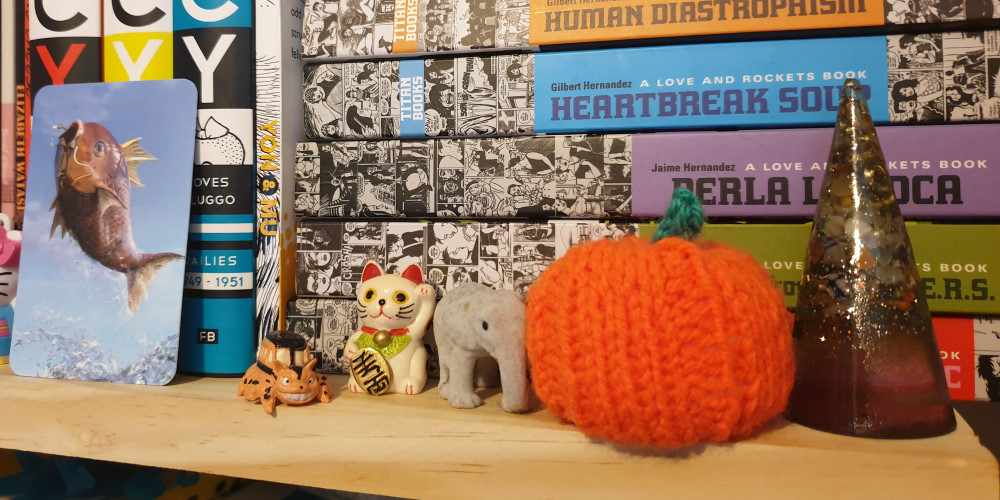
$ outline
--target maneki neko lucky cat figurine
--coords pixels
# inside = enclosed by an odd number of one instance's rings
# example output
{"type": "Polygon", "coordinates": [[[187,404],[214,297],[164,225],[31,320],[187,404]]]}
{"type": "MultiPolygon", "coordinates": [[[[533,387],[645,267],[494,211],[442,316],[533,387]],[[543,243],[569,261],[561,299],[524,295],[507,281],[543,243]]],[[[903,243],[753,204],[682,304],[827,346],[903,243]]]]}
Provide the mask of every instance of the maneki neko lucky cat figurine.
{"type": "Polygon", "coordinates": [[[418,394],[423,390],[427,379],[427,353],[422,340],[434,312],[436,293],[431,285],[424,283],[421,269],[415,264],[407,267],[401,275],[387,274],[374,260],[365,264],[357,294],[357,307],[361,328],[348,339],[344,354],[351,366],[350,391],[378,395],[389,393],[418,394]]]}

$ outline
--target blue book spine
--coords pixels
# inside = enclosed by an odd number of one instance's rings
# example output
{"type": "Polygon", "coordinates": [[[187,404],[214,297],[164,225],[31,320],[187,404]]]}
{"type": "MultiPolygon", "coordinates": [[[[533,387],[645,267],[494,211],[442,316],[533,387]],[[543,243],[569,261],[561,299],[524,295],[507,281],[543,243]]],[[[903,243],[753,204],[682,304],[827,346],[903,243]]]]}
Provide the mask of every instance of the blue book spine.
{"type": "Polygon", "coordinates": [[[833,123],[838,107],[840,88],[849,74],[859,79],[865,87],[874,121],[888,122],[888,79],[885,36],[831,39],[812,39],[669,46],[665,47],[621,49],[611,54],[594,51],[536,54],[536,97],[535,126],[537,132],[580,132],[592,130],[647,130],[667,127],[678,128],[814,125],[833,123]]]}
{"type": "Polygon", "coordinates": [[[995,95],[1000,30],[694,44],[528,54],[483,55],[403,61],[390,69],[370,62],[343,62],[305,65],[303,86],[304,124],[308,140],[416,137],[454,137],[686,129],[726,127],[741,128],[828,126],[835,120],[840,91],[846,79],[857,79],[863,85],[875,123],[934,123],[1000,120],[1000,96],[995,95]]]}
{"type": "Polygon", "coordinates": [[[192,80],[198,89],[198,121],[195,151],[191,214],[180,337],[179,372],[219,375],[241,375],[254,360],[256,349],[254,326],[254,224],[255,220],[254,159],[254,64],[253,3],[248,0],[227,0],[223,2],[200,2],[174,0],[174,77],[192,80]]]}

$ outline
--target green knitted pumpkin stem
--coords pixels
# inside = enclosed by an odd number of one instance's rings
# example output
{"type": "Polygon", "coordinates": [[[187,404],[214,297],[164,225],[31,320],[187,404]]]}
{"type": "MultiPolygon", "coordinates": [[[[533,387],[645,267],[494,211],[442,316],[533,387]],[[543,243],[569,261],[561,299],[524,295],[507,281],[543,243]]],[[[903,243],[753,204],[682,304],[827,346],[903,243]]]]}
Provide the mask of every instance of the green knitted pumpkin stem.
{"type": "Polygon", "coordinates": [[[689,190],[685,188],[676,188],[673,197],[664,217],[660,222],[652,238],[652,243],[667,237],[678,237],[690,240],[697,236],[701,231],[705,217],[699,199],[689,190]]]}

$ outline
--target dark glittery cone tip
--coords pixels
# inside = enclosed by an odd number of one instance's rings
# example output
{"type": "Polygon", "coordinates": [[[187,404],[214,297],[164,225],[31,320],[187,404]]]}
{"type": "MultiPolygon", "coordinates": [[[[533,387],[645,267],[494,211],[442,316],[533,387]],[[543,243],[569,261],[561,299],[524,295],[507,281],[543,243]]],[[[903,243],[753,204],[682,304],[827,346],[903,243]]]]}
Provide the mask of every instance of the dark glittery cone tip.
{"type": "Polygon", "coordinates": [[[847,163],[854,165],[855,170],[873,167],[885,171],[885,161],[862,86],[857,79],[848,79],[842,88],[832,146],[829,159],[832,164],[847,163]]]}
{"type": "Polygon", "coordinates": [[[864,131],[874,133],[874,126],[862,85],[855,79],[847,79],[842,88],[841,97],[839,105],[838,116],[838,124],[851,125],[862,128],[864,131]]]}

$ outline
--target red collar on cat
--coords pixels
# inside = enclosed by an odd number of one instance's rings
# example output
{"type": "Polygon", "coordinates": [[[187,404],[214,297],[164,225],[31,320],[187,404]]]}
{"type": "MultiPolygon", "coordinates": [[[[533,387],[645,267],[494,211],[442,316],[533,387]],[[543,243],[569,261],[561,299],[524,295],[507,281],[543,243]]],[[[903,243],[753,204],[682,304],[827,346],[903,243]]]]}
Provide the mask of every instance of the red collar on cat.
{"type": "MultiPolygon", "coordinates": [[[[390,335],[395,336],[403,335],[408,334],[409,331],[408,328],[396,328],[398,329],[393,329],[389,331],[390,335]]],[[[374,334],[380,330],[372,327],[366,326],[362,326],[361,328],[364,333],[374,334]]]]}

